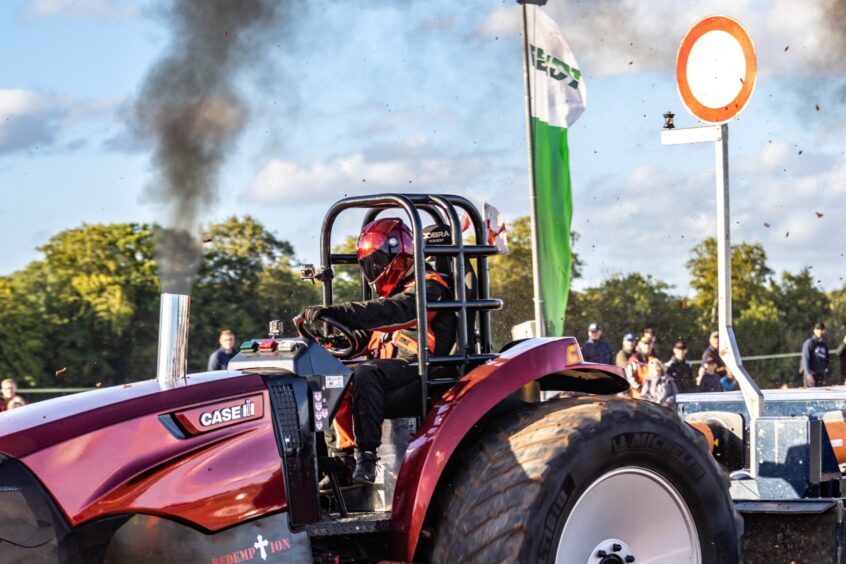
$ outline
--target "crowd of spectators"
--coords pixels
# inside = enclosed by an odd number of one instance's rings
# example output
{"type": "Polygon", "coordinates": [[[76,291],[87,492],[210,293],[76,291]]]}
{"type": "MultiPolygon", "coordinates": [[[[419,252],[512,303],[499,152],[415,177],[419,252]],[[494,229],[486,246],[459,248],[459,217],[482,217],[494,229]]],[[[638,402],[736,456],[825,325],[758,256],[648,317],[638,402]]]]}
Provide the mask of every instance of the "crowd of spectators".
{"type": "MultiPolygon", "coordinates": [[[[623,371],[630,386],[629,394],[633,397],[642,398],[670,407],[675,406],[675,397],[678,393],[731,391],[739,389],[738,383],[719,353],[719,331],[711,332],[707,346],[703,351],[700,365],[696,371],[687,357],[688,348],[685,342],[677,341],[673,347],[673,355],[665,363],[655,348],[657,337],[655,329],[645,328],[639,338],[630,333],[625,335],[613,363],[623,371]]],[[[805,387],[824,386],[829,373],[830,355],[824,323],[818,321],[813,330],[813,335],[805,341],[801,355],[800,372],[805,387]]],[[[584,361],[612,364],[612,354],[610,346],[602,337],[602,327],[597,323],[591,323],[588,328],[588,339],[582,347],[584,361]]],[[[840,361],[840,376],[838,384],[846,384],[846,336],[835,351],[840,361]]]]}
{"type": "MultiPolygon", "coordinates": [[[[581,346],[584,361],[613,365],[622,369],[630,385],[630,394],[670,407],[675,406],[675,397],[678,393],[731,391],[738,389],[738,384],[719,354],[719,331],[711,332],[708,345],[702,353],[701,364],[696,372],[687,357],[688,349],[686,343],[680,340],[673,345],[673,355],[664,363],[656,349],[657,333],[653,328],[645,328],[639,338],[631,333],[625,334],[619,350],[614,357],[611,347],[602,337],[602,327],[597,323],[591,323],[588,328],[588,340],[581,346]]],[[[824,323],[818,322],[803,346],[799,370],[806,387],[823,386],[830,371],[830,352],[824,323]]],[[[209,356],[208,371],[226,370],[229,362],[238,352],[235,346],[235,334],[229,330],[223,330],[219,336],[219,348],[209,356]]],[[[8,378],[3,380],[0,398],[0,412],[27,405],[27,401],[18,393],[15,380],[8,378]]],[[[846,384],[846,335],[835,351],[840,363],[839,383],[846,384]]]]}

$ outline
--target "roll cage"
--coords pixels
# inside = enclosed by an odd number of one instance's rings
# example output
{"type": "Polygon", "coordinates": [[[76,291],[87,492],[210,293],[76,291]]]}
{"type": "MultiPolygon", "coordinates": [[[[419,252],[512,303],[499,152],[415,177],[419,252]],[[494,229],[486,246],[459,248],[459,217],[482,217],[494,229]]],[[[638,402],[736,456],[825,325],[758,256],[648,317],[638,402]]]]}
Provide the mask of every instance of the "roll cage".
{"type": "MultiPolygon", "coordinates": [[[[320,240],[321,266],[317,277],[322,281],[323,305],[331,305],[333,301],[332,265],[358,264],[355,254],[332,253],[332,230],[339,215],[348,209],[368,209],[361,226],[369,223],[385,210],[400,209],[408,215],[413,238],[416,296],[417,358],[415,362],[420,380],[422,415],[428,413],[429,386],[453,385],[459,379],[454,377],[430,377],[430,366],[454,366],[458,374],[463,375],[467,368],[494,358],[491,334],[490,311],[502,308],[502,300],[490,298],[487,257],[497,254],[497,246],[483,244],[465,245],[463,240],[462,223],[457,208],[463,210],[470,219],[476,241],[486,242],[487,230],[483,217],[468,199],[453,195],[404,194],[383,194],[377,195],[348,197],[337,202],[329,209],[323,221],[320,240]],[[458,316],[457,333],[457,347],[454,354],[442,356],[430,356],[427,346],[428,319],[426,313],[433,311],[456,311],[458,316]],[[426,262],[427,257],[445,257],[451,260],[451,272],[439,274],[449,275],[449,284],[454,293],[454,300],[427,303],[426,292],[418,289],[425,288],[426,262]],[[451,233],[451,244],[435,245],[426,244],[420,211],[427,213],[436,223],[449,226],[451,233]],[[470,300],[467,295],[466,277],[471,257],[477,261],[477,296],[470,300]],[[468,325],[468,311],[478,313],[478,321],[468,325]],[[469,333],[476,330],[475,347],[471,350],[469,333]]],[[[370,287],[361,276],[362,299],[372,298],[370,287]]]]}

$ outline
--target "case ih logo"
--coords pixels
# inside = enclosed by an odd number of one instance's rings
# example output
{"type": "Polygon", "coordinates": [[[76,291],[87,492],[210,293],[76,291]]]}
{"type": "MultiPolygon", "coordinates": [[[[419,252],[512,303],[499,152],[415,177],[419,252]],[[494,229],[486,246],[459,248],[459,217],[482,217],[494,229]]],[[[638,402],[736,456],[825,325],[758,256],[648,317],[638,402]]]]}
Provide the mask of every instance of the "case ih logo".
{"type": "Polygon", "coordinates": [[[237,405],[214,410],[201,413],[200,418],[200,425],[207,427],[226,422],[239,420],[245,418],[250,417],[255,415],[255,405],[250,398],[247,398],[242,405],[237,405]]]}
{"type": "Polygon", "coordinates": [[[263,412],[264,399],[262,394],[255,394],[248,396],[243,396],[198,407],[175,413],[176,418],[189,435],[195,435],[231,425],[262,418],[263,412]]]}

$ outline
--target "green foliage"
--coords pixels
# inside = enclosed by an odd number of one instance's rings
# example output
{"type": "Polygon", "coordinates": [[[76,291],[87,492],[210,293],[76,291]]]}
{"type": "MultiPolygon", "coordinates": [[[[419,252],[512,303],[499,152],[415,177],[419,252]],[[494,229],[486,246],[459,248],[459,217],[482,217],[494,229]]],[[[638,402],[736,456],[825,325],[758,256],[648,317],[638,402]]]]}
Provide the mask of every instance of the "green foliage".
{"type": "Polygon", "coordinates": [[[670,294],[668,285],[649,276],[634,273],[626,275],[616,274],[596,287],[587,289],[583,292],[571,292],[571,305],[567,315],[566,332],[578,337],[580,341],[586,339],[586,328],[592,322],[599,322],[605,329],[605,337],[615,348],[621,342],[624,334],[629,333],[637,334],[647,327],[652,328],[657,332],[658,340],[657,347],[662,355],[668,356],[674,342],[679,339],[690,341],[696,338],[695,312],[689,309],[686,300],[670,294]]]}
{"type": "Polygon", "coordinates": [[[157,309],[158,290],[152,244],[152,231],[148,226],[128,224],[88,225],[58,233],[41,250],[45,258],[6,278],[0,304],[0,322],[4,333],[0,353],[6,369],[26,382],[47,385],[63,384],[82,385],[137,379],[143,368],[132,364],[134,343],[145,343],[150,326],[155,336],[155,324],[147,322],[157,309]]]}
{"type": "MultiPolygon", "coordinates": [[[[333,267],[334,272],[333,287],[334,302],[341,302],[358,300],[362,299],[360,268],[356,265],[338,265],[333,267]]],[[[349,235],[342,244],[336,245],[333,249],[333,253],[346,254],[354,254],[356,251],[356,246],[358,237],[354,235],[349,235]]]]}
{"type": "MultiPolygon", "coordinates": [[[[709,238],[694,248],[686,264],[691,276],[692,298],[675,295],[667,284],[638,273],[616,274],[594,287],[570,292],[565,331],[584,341],[587,324],[595,321],[604,325],[606,338],[615,350],[626,332],[638,334],[647,327],[655,329],[658,335],[657,347],[662,356],[669,357],[673,341],[680,339],[688,341],[691,359],[696,359],[707,344],[708,334],[717,327],[717,247],[715,239],[709,238]]],[[[837,345],[846,330],[846,288],[826,294],[816,286],[809,267],[794,274],[785,271],[777,281],[768,265],[765,251],[760,244],[740,243],[732,248],[733,324],[741,352],[746,356],[799,351],[816,320],[825,320],[829,327],[830,343],[837,345]]],[[[531,244],[529,218],[519,218],[509,226],[509,242],[512,255],[491,259],[491,295],[505,299],[506,309],[493,315],[495,342],[500,345],[509,340],[511,326],[533,318],[531,275],[531,244]]],[[[747,362],[745,366],[762,387],[777,387],[784,383],[798,385],[798,359],[787,359],[747,362]]],[[[578,240],[574,233],[574,246],[578,240]]]]}
{"type": "MultiPolygon", "coordinates": [[[[87,225],[57,233],[41,250],[44,258],[11,275],[0,277],[0,361],[5,375],[16,377],[22,386],[76,386],[111,385],[154,377],[158,327],[159,285],[154,246],[155,227],[137,224],[87,225]]],[[[232,329],[239,340],[265,335],[269,319],[284,319],[288,336],[294,333],[290,320],[305,305],[320,302],[320,286],[302,282],[297,274],[292,245],[278,239],[252,217],[232,218],[206,229],[203,258],[192,293],[189,369],[204,370],[222,329],[232,329]]],[[[706,346],[708,333],[716,327],[716,240],[708,239],[693,249],[687,265],[691,275],[692,298],[678,297],[666,283],[638,273],[616,274],[594,287],[570,292],[566,331],[584,341],[587,324],[596,320],[604,325],[606,338],[616,350],[624,333],[638,333],[648,326],[657,330],[659,351],[667,358],[676,338],[688,341],[693,358],[706,346]]],[[[836,346],[846,331],[846,286],[826,294],[817,286],[809,268],[774,278],[761,245],[740,243],[733,250],[734,328],[744,356],[798,351],[816,320],[828,323],[830,344],[836,346]]],[[[492,314],[495,345],[509,342],[511,326],[533,318],[532,258],[529,218],[518,218],[509,227],[510,254],[490,259],[491,295],[505,300],[504,310],[492,314]]],[[[798,383],[798,360],[747,361],[745,365],[763,388],[798,383]]],[[[358,267],[352,265],[337,268],[334,284],[337,302],[361,297],[358,267]]],[[[355,237],[350,237],[333,250],[346,253],[354,252],[355,237]]],[[[577,277],[582,265],[574,253],[573,276],[577,277]]]]}
{"type": "Polygon", "coordinates": [[[779,304],[782,319],[786,322],[790,322],[791,329],[800,332],[803,337],[809,334],[817,321],[824,320],[828,317],[831,304],[830,298],[820,289],[816,285],[810,268],[806,267],[794,275],[786,271],[782,273],[780,283],[774,284],[772,289],[774,302],[779,304]]]}
{"type": "Polygon", "coordinates": [[[319,302],[318,287],[301,281],[292,264],[294,250],[289,243],[279,240],[254,219],[248,216],[242,219],[232,217],[223,223],[210,226],[202,238],[206,241],[203,258],[197,280],[192,291],[191,322],[189,349],[189,369],[193,371],[205,370],[209,355],[216,348],[220,330],[233,330],[238,341],[265,336],[267,332],[267,322],[272,319],[283,319],[286,334],[290,336],[295,334],[291,320],[304,306],[319,302]]]}
{"type": "MultiPolygon", "coordinates": [[[[732,247],[731,255],[733,316],[737,316],[743,310],[748,308],[753,303],[765,303],[768,299],[769,285],[773,274],[766,263],[766,253],[760,244],[740,243],[732,247]]],[[[692,303],[698,312],[698,323],[703,332],[717,325],[717,241],[711,236],[692,249],[692,257],[685,263],[691,276],[690,286],[695,292],[692,303]]]]}
{"type": "MultiPolygon", "coordinates": [[[[57,233],[41,250],[44,258],[9,276],[0,277],[0,359],[5,375],[15,376],[23,386],[79,386],[110,385],[155,377],[160,286],[154,248],[154,228],[148,225],[116,224],[112,225],[87,225],[57,233]]],[[[208,356],[216,347],[219,331],[227,327],[243,338],[265,335],[267,321],[274,318],[285,319],[289,335],[294,330],[289,321],[304,305],[318,301],[317,288],[301,282],[291,265],[293,250],[289,243],[277,239],[255,220],[248,217],[210,226],[205,235],[204,256],[192,294],[189,369],[205,370],[208,356]]]]}
{"type": "Polygon", "coordinates": [[[503,310],[493,312],[491,316],[493,338],[498,347],[511,340],[511,327],[520,323],[534,318],[531,242],[530,222],[528,216],[514,220],[508,227],[508,238],[510,253],[506,255],[496,256],[489,259],[490,285],[490,296],[504,300],[503,310]]]}

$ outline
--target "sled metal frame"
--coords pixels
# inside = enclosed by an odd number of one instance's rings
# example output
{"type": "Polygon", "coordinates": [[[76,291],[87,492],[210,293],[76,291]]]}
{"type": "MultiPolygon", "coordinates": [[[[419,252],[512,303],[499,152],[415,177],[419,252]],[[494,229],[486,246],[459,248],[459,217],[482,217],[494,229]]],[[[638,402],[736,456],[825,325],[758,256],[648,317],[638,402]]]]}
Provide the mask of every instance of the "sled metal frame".
{"type": "MultiPolygon", "coordinates": [[[[733,330],[732,323],[731,249],[730,236],[729,162],[728,155],[728,125],[724,124],[682,129],[667,129],[661,132],[661,143],[667,145],[706,142],[713,142],[715,147],[717,228],[718,298],[718,305],[720,356],[739,383],[752,428],[756,420],[764,414],[764,395],[756,383],[743,366],[741,356],[733,330]]],[[[753,476],[756,471],[755,456],[755,432],[751,434],[750,457],[750,470],[753,476]]]]}
{"type": "MultiPolygon", "coordinates": [[[[357,264],[355,254],[332,253],[332,230],[339,215],[349,209],[367,209],[363,225],[369,223],[385,210],[400,209],[408,216],[413,237],[417,320],[417,367],[421,389],[421,417],[428,412],[428,389],[431,384],[454,384],[458,379],[429,379],[429,367],[437,365],[456,366],[461,374],[467,365],[480,363],[493,358],[490,316],[490,311],[502,308],[502,300],[490,298],[487,257],[498,254],[497,247],[492,245],[464,245],[461,221],[457,209],[463,210],[470,219],[476,241],[486,241],[487,231],[483,217],[470,201],[456,195],[398,194],[377,195],[348,197],[337,202],[329,209],[323,221],[320,240],[321,268],[328,269],[337,264],[357,264]],[[426,313],[431,311],[456,311],[458,315],[458,354],[430,357],[427,343],[428,321],[426,313]],[[426,257],[448,256],[452,259],[452,282],[455,299],[428,304],[425,291],[418,290],[425,288],[426,257]],[[420,211],[427,212],[436,222],[449,225],[452,233],[451,245],[425,245],[420,211]],[[469,258],[477,259],[478,299],[468,300],[465,285],[466,263],[469,258]],[[471,351],[468,344],[468,310],[478,311],[479,351],[471,351]]],[[[323,304],[333,304],[333,284],[330,276],[323,284],[323,304]]],[[[370,290],[362,276],[362,296],[366,299],[372,296],[370,290]]]]}

